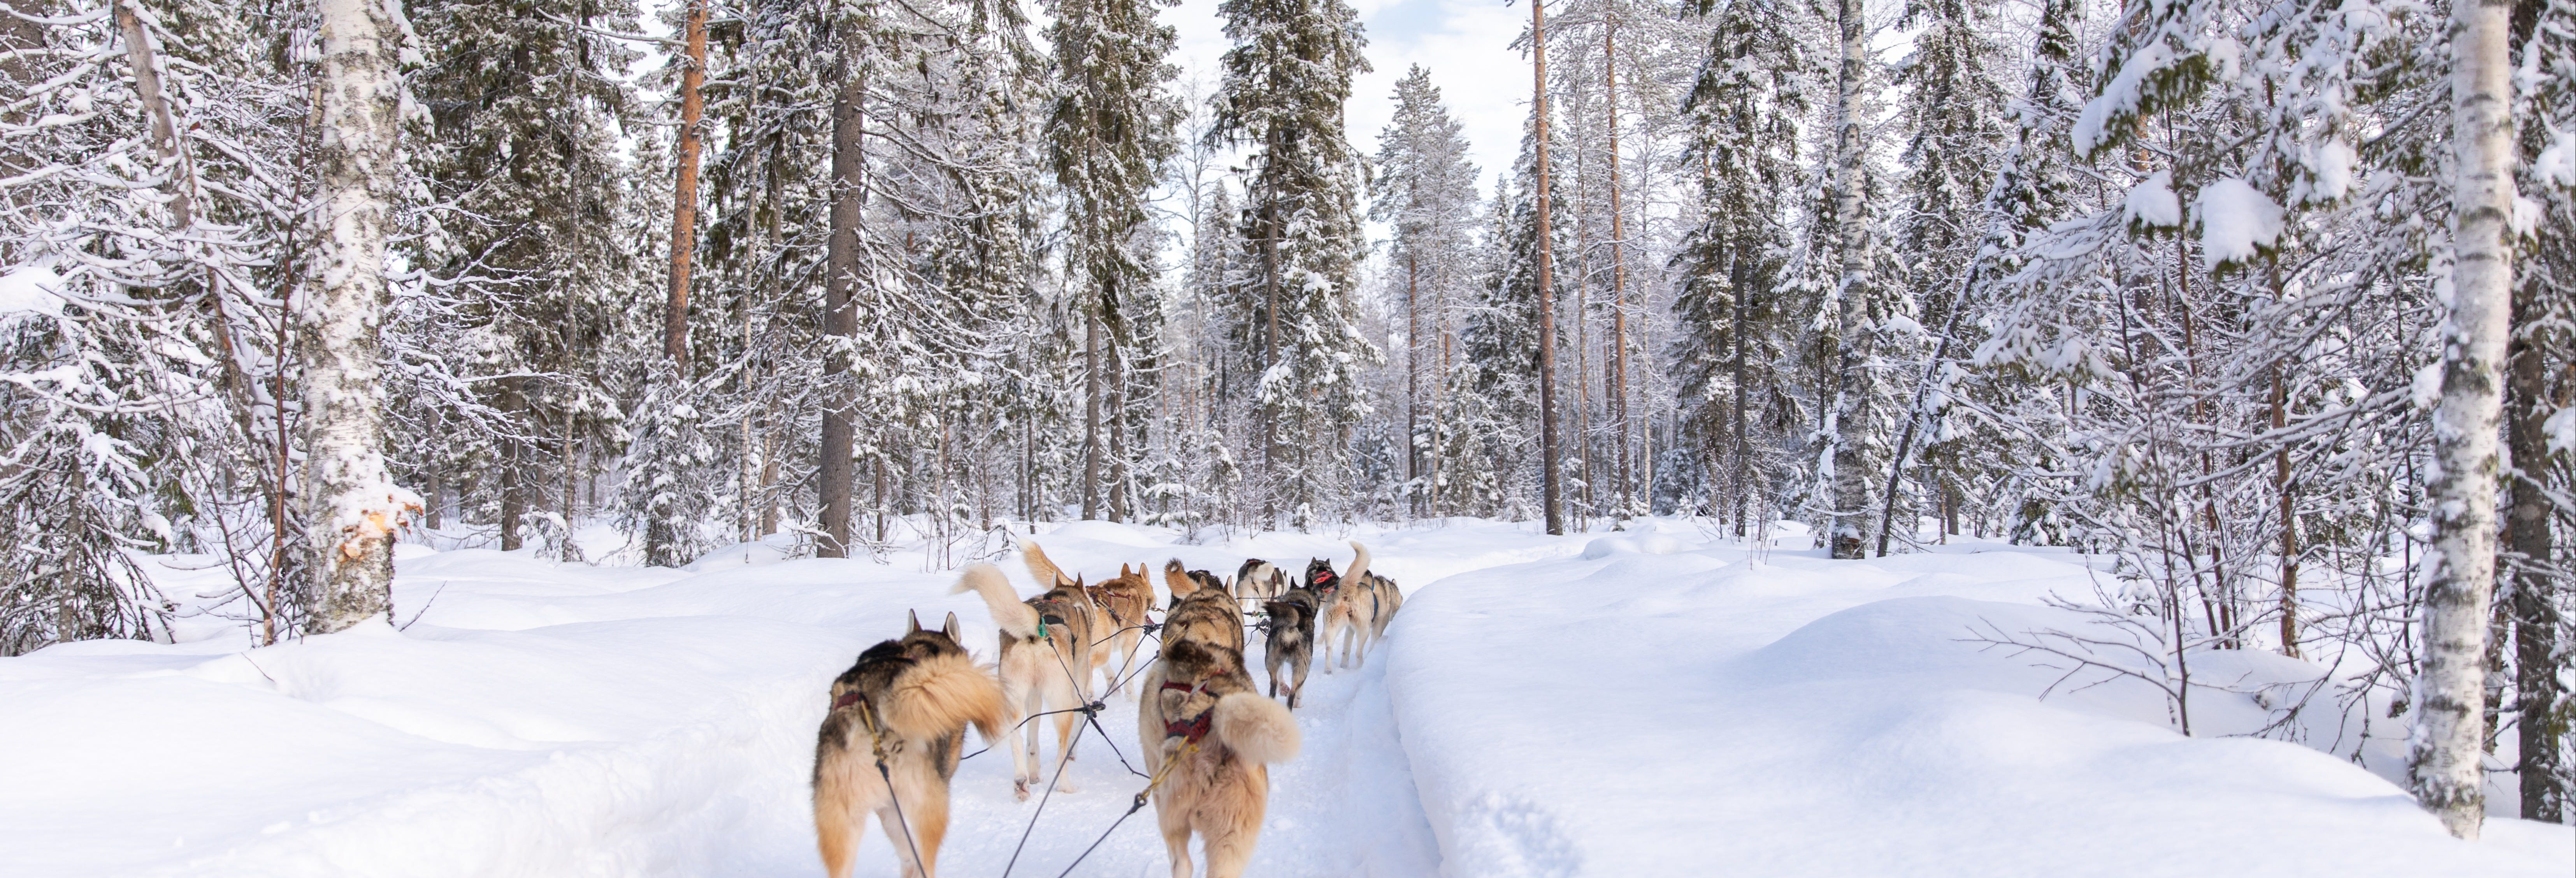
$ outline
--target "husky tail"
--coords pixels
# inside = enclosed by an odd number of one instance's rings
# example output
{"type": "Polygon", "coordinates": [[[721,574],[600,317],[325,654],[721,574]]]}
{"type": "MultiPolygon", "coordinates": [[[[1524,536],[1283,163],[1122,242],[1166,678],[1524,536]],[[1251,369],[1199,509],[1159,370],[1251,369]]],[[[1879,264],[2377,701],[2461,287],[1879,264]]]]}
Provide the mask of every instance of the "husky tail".
{"type": "Polygon", "coordinates": [[[1369,569],[1371,557],[1368,548],[1355,540],[1350,542],[1356,553],[1356,557],[1351,567],[1342,577],[1343,582],[1355,584],[1364,582],[1369,569]]]}
{"type": "Polygon", "coordinates": [[[1213,734],[1220,742],[1246,760],[1261,763],[1285,762],[1296,755],[1301,745],[1301,736],[1292,713],[1276,701],[1251,692],[1240,692],[1222,697],[1213,708],[1213,734]]]}
{"type": "Polygon", "coordinates": [[[1036,610],[1020,600],[999,569],[989,564],[979,563],[966,567],[958,585],[951,590],[952,595],[973,590],[985,601],[992,616],[1003,632],[1020,639],[1035,639],[1039,622],[1036,610]]]}
{"type": "Polygon", "coordinates": [[[1168,591],[1175,601],[1193,593],[1200,588],[1200,584],[1189,576],[1182,561],[1174,557],[1168,561],[1163,571],[1168,591]]]}
{"type": "Polygon", "coordinates": [[[1072,582],[1034,541],[1021,538],[1014,533],[1014,539],[1023,553],[1024,560],[1033,578],[1042,589],[1049,589],[1072,582]]]}
{"type": "Polygon", "coordinates": [[[933,738],[972,723],[987,743],[1000,739],[1012,720],[1002,687],[992,673],[977,666],[965,655],[938,655],[922,660],[895,680],[883,716],[889,729],[906,738],[933,738]]]}

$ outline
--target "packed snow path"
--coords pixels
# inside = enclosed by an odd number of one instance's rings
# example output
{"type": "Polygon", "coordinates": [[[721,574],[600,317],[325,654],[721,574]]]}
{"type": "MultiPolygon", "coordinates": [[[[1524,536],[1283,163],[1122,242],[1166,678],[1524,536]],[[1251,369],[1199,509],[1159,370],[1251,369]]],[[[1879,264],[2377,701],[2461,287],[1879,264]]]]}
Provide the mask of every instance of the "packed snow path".
{"type": "MultiPolygon", "coordinates": [[[[1301,756],[1274,769],[1270,812],[1251,876],[1866,875],[2567,875],[2576,852],[2568,829],[2492,819],[2483,844],[2455,843],[2384,778],[2309,747],[2262,740],[2176,736],[2160,695],[2116,684],[2037,700],[2056,673],[1962,640],[1973,625],[2012,631],[2070,623],[2038,596],[2090,594],[2095,574],[2068,555],[2006,550],[1838,563],[1787,550],[1756,554],[1680,522],[1650,522],[1638,533],[1545,538],[1524,525],[1463,522],[1359,535],[1410,596],[1386,643],[1360,671],[1310,677],[1301,756]]],[[[774,550],[752,545],[709,556],[692,571],[559,565],[484,550],[406,551],[395,602],[405,631],[375,628],[244,652],[237,628],[181,628],[186,644],[72,643],[0,662],[0,875],[817,875],[805,785],[825,685],[863,646],[900,632],[905,610],[957,613],[977,653],[991,656],[994,633],[983,607],[917,553],[872,561],[774,561],[774,550]]],[[[1113,697],[1070,772],[1080,793],[1053,795],[1011,874],[1054,877],[1117,818],[1142,784],[1112,753],[1137,761],[1132,701],[1113,697]]],[[[1177,545],[1170,531],[1081,522],[1040,535],[1058,562],[1091,578],[1170,557],[1229,574],[1247,554],[1299,566],[1310,556],[1349,560],[1340,537],[1268,534],[1218,545],[1177,545]]],[[[1014,802],[1006,751],[975,756],[959,771],[942,875],[999,876],[1039,801],[1014,802]]],[[[1077,875],[1168,876],[1151,813],[1136,814],[1082,863],[1077,875]]],[[[2195,730],[2220,735],[2261,722],[2251,698],[2221,694],[2195,701],[2195,730]]],[[[2211,673],[2292,678],[2301,665],[2267,655],[2211,656],[2211,673]]],[[[873,830],[863,845],[860,875],[894,876],[893,848],[873,830]]],[[[174,594],[219,591],[220,573],[163,570],[174,594]]],[[[1003,564],[1026,594],[1035,591],[1013,557],[1003,564]]]]}

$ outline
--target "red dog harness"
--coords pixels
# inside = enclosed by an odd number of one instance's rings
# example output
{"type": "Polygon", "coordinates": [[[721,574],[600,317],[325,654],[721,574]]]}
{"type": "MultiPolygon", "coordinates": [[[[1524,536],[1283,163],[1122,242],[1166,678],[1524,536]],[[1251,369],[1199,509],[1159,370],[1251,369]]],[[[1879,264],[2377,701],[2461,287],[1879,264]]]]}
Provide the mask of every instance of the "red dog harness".
{"type": "MultiPolygon", "coordinates": [[[[1203,711],[1191,719],[1182,721],[1165,721],[1167,737],[1183,737],[1190,743],[1199,743],[1212,729],[1212,705],[1209,710],[1203,711]]],[[[1202,691],[1197,687],[1173,681],[1167,681],[1162,684],[1163,690],[1177,690],[1193,694],[1202,691]]]]}

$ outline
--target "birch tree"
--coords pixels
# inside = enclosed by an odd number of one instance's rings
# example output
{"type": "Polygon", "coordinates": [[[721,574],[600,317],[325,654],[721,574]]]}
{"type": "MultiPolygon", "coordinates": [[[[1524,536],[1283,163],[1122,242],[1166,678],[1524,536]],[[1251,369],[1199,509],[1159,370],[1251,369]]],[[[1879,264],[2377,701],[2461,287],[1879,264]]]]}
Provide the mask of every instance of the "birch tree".
{"type": "Polygon", "coordinates": [[[2458,838],[2476,839],[2484,817],[2483,766],[2486,644],[2494,579],[2495,511],[2505,350],[2509,338],[2515,238],[2511,225],[2515,204],[2512,64],[2508,47],[2513,7],[2508,3],[2480,0],[2454,4],[2452,42],[2453,255],[2448,306],[2443,316],[2439,404],[2433,414],[2432,538],[2425,565],[2424,643],[2409,754],[2409,775],[2415,796],[2458,838]]]}
{"type": "Polygon", "coordinates": [[[323,132],[318,164],[321,187],[320,280],[304,307],[306,490],[313,578],[309,627],[318,634],[339,631],[390,613],[394,534],[406,510],[419,508],[418,497],[392,483],[383,455],[384,437],[378,335],[388,296],[385,267],[387,213],[397,177],[402,103],[397,53],[405,26],[394,5],[353,0],[321,0],[322,59],[319,116],[323,132]]]}

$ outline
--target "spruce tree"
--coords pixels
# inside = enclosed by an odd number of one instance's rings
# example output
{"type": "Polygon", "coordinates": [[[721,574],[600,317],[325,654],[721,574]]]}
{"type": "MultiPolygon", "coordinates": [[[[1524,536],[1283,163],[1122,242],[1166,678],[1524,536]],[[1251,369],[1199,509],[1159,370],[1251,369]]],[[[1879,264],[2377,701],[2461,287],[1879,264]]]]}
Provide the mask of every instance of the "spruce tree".
{"type": "Polygon", "coordinates": [[[1774,450],[1794,442],[1796,426],[1805,420],[1794,403],[1795,377],[1777,371],[1794,342],[1786,262],[1792,243],[1787,233],[1788,198],[1803,185],[1796,154],[1815,72],[1798,38],[1807,10],[1791,2],[1745,0],[1714,5],[1709,43],[1683,107],[1690,125],[1684,161],[1700,188],[1698,221],[1674,259],[1683,279],[1672,306],[1678,336],[1669,353],[1688,440],[1696,446],[1702,508],[1734,521],[1737,536],[1745,535],[1751,498],[1774,488],[1782,473],[1774,450]],[[1705,508],[1710,501],[1723,501],[1725,508],[1705,508]]]}
{"type": "Polygon", "coordinates": [[[1467,160],[1468,147],[1460,123],[1451,116],[1427,70],[1416,65],[1396,85],[1393,98],[1398,108],[1381,136],[1372,191],[1371,218],[1390,224],[1394,235],[1388,257],[1390,284],[1403,301],[1407,347],[1404,369],[1405,480],[1421,514],[1442,515],[1437,502],[1439,410],[1428,394],[1437,394],[1448,303],[1472,274],[1470,238],[1475,221],[1477,168],[1467,160]],[[1432,388],[1423,388],[1427,368],[1432,388]]]}
{"type": "MultiPolygon", "coordinates": [[[[617,347],[641,253],[619,232],[633,210],[626,184],[631,170],[619,144],[636,109],[620,75],[636,53],[601,33],[635,28],[632,6],[581,1],[546,6],[524,20],[488,0],[431,0],[410,6],[426,65],[411,78],[415,98],[429,112],[415,129],[410,161],[432,197],[446,205],[431,228],[405,245],[413,261],[474,291],[464,317],[482,336],[477,365],[503,379],[480,383],[486,404],[504,416],[490,459],[478,467],[495,477],[502,548],[518,549],[536,522],[562,559],[582,557],[572,538],[576,481],[584,444],[601,453],[618,427],[609,366],[624,357],[617,347]]],[[[653,564],[685,563],[695,541],[680,539],[666,525],[646,534],[653,564]]],[[[639,424],[644,453],[675,443],[668,421],[639,424]]],[[[658,393],[646,413],[665,416],[686,403],[658,393]]],[[[681,509],[654,520],[658,525],[691,516],[681,509]]],[[[657,462],[648,469],[668,480],[670,464],[657,462]]]]}
{"type": "Polygon", "coordinates": [[[1211,139],[1249,150],[1242,234],[1257,250],[1257,286],[1238,298],[1236,314],[1260,360],[1257,394],[1265,516],[1288,514],[1294,526],[1306,527],[1324,513],[1313,506],[1341,495],[1351,429],[1369,405],[1360,392],[1359,369],[1381,355],[1355,324],[1353,303],[1362,243],[1359,158],[1345,136],[1342,110],[1355,75],[1368,69],[1357,15],[1343,0],[1227,0],[1220,6],[1227,36],[1237,44],[1222,57],[1224,72],[1211,139]]]}
{"type": "Polygon", "coordinates": [[[1112,520],[1123,520],[1133,501],[1129,473],[1137,468],[1139,418],[1154,378],[1150,357],[1162,309],[1155,293],[1158,272],[1150,248],[1154,241],[1146,197],[1177,150],[1174,130],[1182,111],[1167,89],[1178,70],[1165,61],[1176,40],[1174,29],[1157,21],[1154,9],[1165,0],[1054,0],[1055,20],[1046,33],[1054,47],[1058,85],[1048,122],[1048,157],[1065,197],[1066,258],[1081,297],[1091,386],[1086,427],[1086,515],[1093,513],[1099,491],[1107,482],[1112,520]],[[1106,438],[1099,419],[1105,403],[1111,417],[1106,438]],[[1103,457],[1114,448],[1123,453],[1103,467],[1103,457]],[[1104,365],[1111,399],[1101,398],[1104,365]]]}

